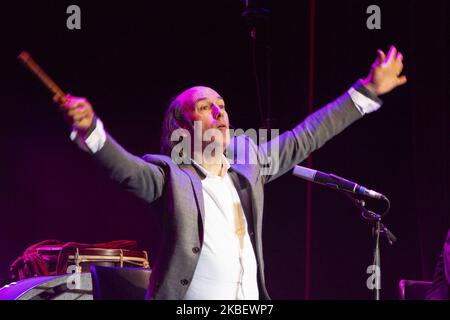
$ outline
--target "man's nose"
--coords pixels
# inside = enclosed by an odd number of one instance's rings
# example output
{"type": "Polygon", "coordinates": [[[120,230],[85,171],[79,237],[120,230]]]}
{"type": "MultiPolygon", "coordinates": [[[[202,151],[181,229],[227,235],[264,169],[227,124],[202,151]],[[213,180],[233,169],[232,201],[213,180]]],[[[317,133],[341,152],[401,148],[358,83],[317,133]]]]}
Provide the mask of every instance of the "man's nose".
{"type": "Polygon", "coordinates": [[[218,105],[214,104],[212,104],[212,114],[214,118],[214,119],[218,119],[219,117],[223,116],[223,111],[218,105]]]}

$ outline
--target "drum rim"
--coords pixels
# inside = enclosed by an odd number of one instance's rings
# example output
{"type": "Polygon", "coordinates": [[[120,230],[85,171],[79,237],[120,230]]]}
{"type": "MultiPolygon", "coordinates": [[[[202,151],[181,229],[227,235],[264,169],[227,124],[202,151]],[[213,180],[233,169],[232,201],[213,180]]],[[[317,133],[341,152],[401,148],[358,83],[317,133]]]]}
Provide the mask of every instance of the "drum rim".
{"type": "Polygon", "coordinates": [[[57,247],[45,246],[47,247],[38,248],[37,250],[38,254],[43,255],[58,255],[62,252],[67,255],[76,254],[77,250],[79,255],[87,256],[91,255],[100,256],[98,255],[109,256],[117,256],[124,255],[122,256],[132,257],[147,258],[148,256],[147,252],[144,250],[115,249],[97,248],[96,247],[88,248],[68,247],[70,248],[57,247]]]}

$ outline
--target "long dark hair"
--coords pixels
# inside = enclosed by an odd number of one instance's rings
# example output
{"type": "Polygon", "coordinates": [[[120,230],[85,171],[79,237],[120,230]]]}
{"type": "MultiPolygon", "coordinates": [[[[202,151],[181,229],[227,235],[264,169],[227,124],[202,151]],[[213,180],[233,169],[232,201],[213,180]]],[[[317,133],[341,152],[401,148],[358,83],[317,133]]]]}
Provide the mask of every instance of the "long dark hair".
{"type": "Polygon", "coordinates": [[[162,125],[162,131],[160,145],[160,150],[161,154],[170,156],[172,149],[179,141],[171,141],[172,132],[178,129],[183,129],[182,123],[192,127],[192,123],[185,117],[182,103],[178,100],[179,94],[171,99],[168,107],[165,114],[162,125]]]}

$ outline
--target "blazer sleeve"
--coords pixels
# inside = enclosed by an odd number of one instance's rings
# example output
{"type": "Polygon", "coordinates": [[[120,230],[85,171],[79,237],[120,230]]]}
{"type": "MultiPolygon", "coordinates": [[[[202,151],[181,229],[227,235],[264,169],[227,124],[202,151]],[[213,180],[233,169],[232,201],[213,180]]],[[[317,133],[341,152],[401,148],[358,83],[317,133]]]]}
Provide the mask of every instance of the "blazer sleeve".
{"type": "MultiPolygon", "coordinates": [[[[329,140],[341,132],[350,125],[363,116],[356,106],[347,92],[324,107],[310,115],[302,122],[293,129],[288,131],[264,144],[259,145],[258,150],[258,161],[261,167],[261,173],[264,183],[270,182],[291,170],[296,165],[308,157],[310,153],[320,148],[329,140]]],[[[382,101],[372,95],[358,82],[353,88],[363,94],[380,103],[382,101]]]]}
{"type": "Polygon", "coordinates": [[[122,147],[108,134],[104,146],[92,156],[98,164],[106,170],[112,180],[118,183],[121,187],[147,202],[152,202],[161,197],[166,180],[166,176],[162,167],[145,161],[141,158],[133,155],[128,152],[122,147]]]}

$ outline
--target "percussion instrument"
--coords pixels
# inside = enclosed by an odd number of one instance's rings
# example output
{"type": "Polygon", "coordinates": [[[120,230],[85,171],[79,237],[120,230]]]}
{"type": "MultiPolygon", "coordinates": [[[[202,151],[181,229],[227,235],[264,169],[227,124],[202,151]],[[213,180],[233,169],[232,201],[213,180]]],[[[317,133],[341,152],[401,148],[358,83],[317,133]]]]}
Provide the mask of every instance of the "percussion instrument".
{"type": "Polygon", "coordinates": [[[91,273],[75,273],[56,276],[50,276],[34,277],[11,283],[0,288],[0,300],[93,300],[91,273]]]}
{"type": "Polygon", "coordinates": [[[15,282],[9,284],[0,289],[0,300],[93,300],[90,266],[95,265],[111,267],[130,267],[149,268],[148,256],[146,251],[122,249],[89,248],[75,247],[66,247],[59,245],[43,246],[36,248],[37,255],[45,262],[49,275],[47,276],[34,276],[15,282]]]}
{"type": "Polygon", "coordinates": [[[39,256],[40,255],[46,263],[50,274],[55,275],[65,274],[73,270],[77,272],[89,272],[91,264],[104,266],[127,267],[136,267],[149,268],[148,255],[146,251],[141,251],[121,249],[87,248],[71,247],[49,246],[42,246],[36,249],[39,256]]]}

